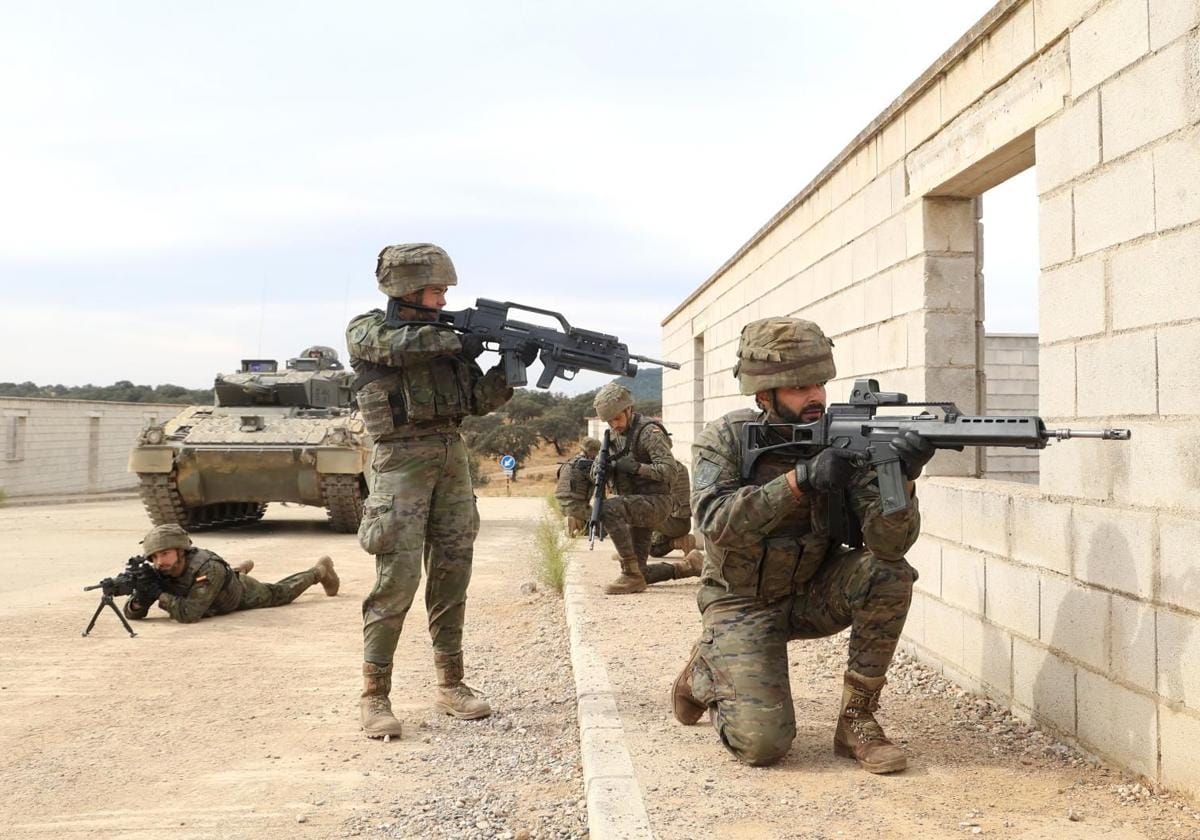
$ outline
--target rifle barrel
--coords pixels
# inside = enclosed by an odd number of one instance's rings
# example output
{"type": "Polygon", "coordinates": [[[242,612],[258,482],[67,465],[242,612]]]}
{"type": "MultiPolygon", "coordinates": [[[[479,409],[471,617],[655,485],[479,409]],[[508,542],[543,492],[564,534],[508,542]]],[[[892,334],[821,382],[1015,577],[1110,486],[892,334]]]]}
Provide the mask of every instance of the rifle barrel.
{"type": "Polygon", "coordinates": [[[1086,438],[1108,440],[1131,440],[1131,433],[1130,429],[1114,428],[1104,428],[1102,429],[1056,429],[1047,431],[1048,436],[1058,440],[1065,440],[1073,438],[1086,438]]]}
{"type": "Polygon", "coordinates": [[[671,362],[641,355],[630,354],[629,358],[636,361],[649,363],[659,366],[678,370],[682,366],[678,363],[671,362]]]}

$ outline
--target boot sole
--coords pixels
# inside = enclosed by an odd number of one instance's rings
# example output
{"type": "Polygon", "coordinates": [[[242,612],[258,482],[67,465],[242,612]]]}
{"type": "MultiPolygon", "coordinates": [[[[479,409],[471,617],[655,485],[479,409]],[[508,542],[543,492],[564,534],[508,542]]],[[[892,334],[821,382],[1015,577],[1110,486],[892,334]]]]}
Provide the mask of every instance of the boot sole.
{"type": "Polygon", "coordinates": [[[687,663],[672,683],[670,698],[670,703],[675,719],[683,725],[689,726],[697,724],[707,710],[706,708],[681,697],[684,691],[681,686],[685,681],[698,650],[698,646],[693,648],[687,663]]]}
{"type": "Polygon", "coordinates": [[[866,771],[876,774],[884,774],[901,771],[907,768],[907,757],[902,757],[886,762],[871,763],[857,757],[850,748],[839,741],[834,742],[834,751],[836,755],[854,760],[866,771]]]}
{"type": "Polygon", "coordinates": [[[471,720],[482,719],[488,717],[492,714],[492,710],[474,713],[463,713],[441,703],[435,703],[435,708],[444,713],[457,719],[464,720],[471,720]]]}

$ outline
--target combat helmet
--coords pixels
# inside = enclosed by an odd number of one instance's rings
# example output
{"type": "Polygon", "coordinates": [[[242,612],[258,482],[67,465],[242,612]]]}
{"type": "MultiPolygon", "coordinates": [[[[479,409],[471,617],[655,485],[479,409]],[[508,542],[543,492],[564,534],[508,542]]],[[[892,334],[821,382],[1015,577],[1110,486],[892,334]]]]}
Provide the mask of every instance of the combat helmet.
{"type": "Polygon", "coordinates": [[[314,345],[307,348],[300,354],[302,358],[322,359],[336,362],[340,359],[337,352],[334,348],[322,345],[314,345]]]}
{"type": "Polygon", "coordinates": [[[379,290],[390,297],[400,297],[430,286],[452,286],[457,284],[457,276],[449,255],[440,247],[427,243],[407,243],[388,246],[381,250],[377,261],[376,276],[379,290]]]}
{"type": "Polygon", "coordinates": [[[595,458],[599,452],[601,445],[600,441],[594,438],[588,437],[583,440],[581,448],[584,454],[589,458],[595,458]]]}
{"type": "Polygon", "coordinates": [[[593,404],[599,418],[603,421],[608,422],[626,409],[633,406],[632,394],[626,387],[615,382],[610,382],[601,387],[595,396],[593,404]]]}
{"type": "Polygon", "coordinates": [[[176,524],[167,524],[157,526],[147,533],[142,542],[143,555],[149,557],[158,552],[168,549],[176,549],[183,551],[192,545],[189,535],[182,527],[176,524]]]}
{"type": "Polygon", "coordinates": [[[741,394],[746,395],[781,387],[801,387],[827,382],[837,375],[831,350],[833,343],[814,322],[793,318],[772,317],[752,322],[744,327],[741,333],[733,374],[738,378],[741,394]]]}

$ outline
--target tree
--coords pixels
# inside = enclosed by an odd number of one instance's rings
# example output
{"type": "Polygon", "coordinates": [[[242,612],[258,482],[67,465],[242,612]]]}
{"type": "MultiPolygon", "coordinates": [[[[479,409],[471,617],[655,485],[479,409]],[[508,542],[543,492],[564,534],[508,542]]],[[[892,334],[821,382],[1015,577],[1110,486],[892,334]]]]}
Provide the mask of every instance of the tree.
{"type": "Polygon", "coordinates": [[[583,419],[574,408],[566,405],[559,405],[540,416],[532,423],[532,427],[538,436],[554,446],[556,454],[561,457],[564,453],[564,446],[578,439],[583,435],[585,426],[583,419]]]}
{"type": "Polygon", "coordinates": [[[517,390],[513,397],[500,411],[514,422],[526,422],[540,416],[546,411],[547,407],[545,402],[524,390],[517,390]]]}
{"type": "Polygon", "coordinates": [[[508,454],[513,456],[520,462],[526,460],[537,442],[538,436],[534,430],[527,425],[521,424],[498,424],[497,426],[478,435],[474,442],[474,447],[477,451],[499,457],[508,454]]]}

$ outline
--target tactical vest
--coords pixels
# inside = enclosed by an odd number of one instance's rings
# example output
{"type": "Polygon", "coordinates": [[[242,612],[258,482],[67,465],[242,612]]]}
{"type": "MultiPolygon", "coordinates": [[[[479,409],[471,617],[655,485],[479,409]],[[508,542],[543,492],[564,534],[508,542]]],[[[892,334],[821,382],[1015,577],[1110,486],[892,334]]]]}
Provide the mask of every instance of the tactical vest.
{"type": "MultiPolygon", "coordinates": [[[[613,483],[617,493],[624,495],[662,495],[672,493],[674,481],[660,481],[643,477],[617,473],[614,470],[613,483]]],[[[636,413],[632,416],[631,426],[623,436],[623,445],[613,456],[613,462],[633,453],[637,458],[638,446],[642,434],[649,426],[657,426],[670,440],[670,434],[661,422],[647,419],[636,413]]],[[[676,458],[675,460],[677,467],[682,467],[676,458]]],[[[650,461],[642,461],[638,458],[640,463],[650,463],[650,461]]]]}
{"type": "MultiPolygon", "coordinates": [[[[757,557],[736,552],[725,553],[721,563],[723,576],[731,592],[771,601],[799,592],[827,558],[832,556],[844,545],[862,547],[861,528],[844,493],[834,494],[807,494],[801,499],[796,513],[778,524],[763,536],[761,555],[757,557]]],[[[759,487],[795,468],[798,455],[779,453],[760,456],[746,485],[759,487]]],[[[761,415],[737,419],[730,423],[735,439],[741,440],[741,426],[746,422],[761,419],[761,415]]]]}
{"type": "Polygon", "coordinates": [[[239,575],[228,564],[223,558],[210,551],[192,546],[185,551],[186,568],[178,578],[164,578],[164,591],[184,599],[195,585],[197,576],[202,574],[204,567],[211,563],[218,563],[226,569],[226,575],[224,584],[206,612],[205,617],[227,614],[236,610],[240,602],[244,587],[239,575]]]}
{"type": "Polygon", "coordinates": [[[352,357],[351,364],[357,374],[354,384],[359,409],[368,434],[377,439],[395,439],[457,428],[463,417],[473,413],[474,403],[470,363],[459,356],[443,356],[397,368],[352,357]]]}

